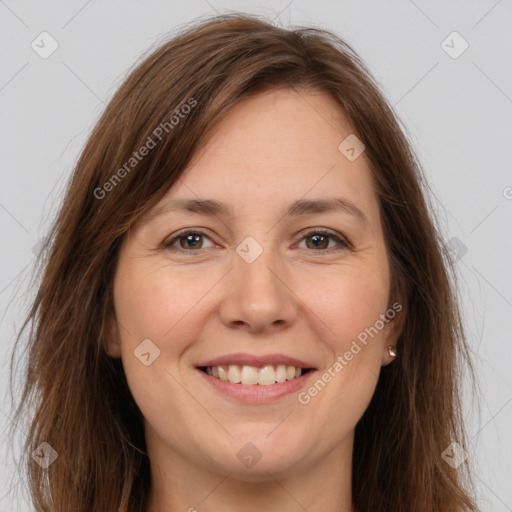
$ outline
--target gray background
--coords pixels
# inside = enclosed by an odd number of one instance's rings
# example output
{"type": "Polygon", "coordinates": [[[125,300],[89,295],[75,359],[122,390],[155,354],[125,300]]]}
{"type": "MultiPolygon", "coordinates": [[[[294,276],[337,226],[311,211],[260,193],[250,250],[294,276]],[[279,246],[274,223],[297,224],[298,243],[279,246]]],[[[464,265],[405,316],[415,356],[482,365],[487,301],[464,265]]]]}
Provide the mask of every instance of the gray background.
{"type": "MultiPolygon", "coordinates": [[[[481,392],[480,416],[467,394],[465,413],[468,419],[468,458],[475,469],[482,511],[512,511],[512,342],[508,321],[512,315],[512,273],[510,269],[512,202],[512,132],[509,121],[512,114],[512,0],[466,1],[324,1],[286,0],[258,2],[254,1],[189,0],[185,3],[148,1],[30,1],[0,0],[0,104],[2,114],[0,124],[1,183],[0,190],[1,257],[0,272],[1,333],[0,398],[0,511],[32,511],[12,462],[18,448],[8,450],[5,429],[9,423],[8,372],[14,333],[33,291],[26,290],[36,250],[62,197],[63,188],[90,130],[126,73],[148,49],[197,16],[238,9],[267,15],[280,25],[302,24],[331,29],[352,44],[371,69],[409,134],[435,195],[443,235],[457,261],[466,326],[474,355],[481,392]],[[60,46],[48,59],[41,58],[30,46],[43,30],[49,32],[60,46]],[[467,50],[456,58],[450,57],[441,44],[455,30],[470,44],[467,50]]],[[[460,39],[446,40],[455,53],[462,48],[460,39]]]]}

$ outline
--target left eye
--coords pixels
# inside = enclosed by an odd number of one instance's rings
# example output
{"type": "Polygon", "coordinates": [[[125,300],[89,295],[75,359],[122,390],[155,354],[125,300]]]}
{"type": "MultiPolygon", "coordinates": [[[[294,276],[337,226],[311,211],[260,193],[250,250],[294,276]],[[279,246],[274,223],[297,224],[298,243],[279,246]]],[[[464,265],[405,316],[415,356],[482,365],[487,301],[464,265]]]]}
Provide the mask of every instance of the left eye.
{"type": "MultiPolygon", "coordinates": [[[[189,230],[180,233],[163,242],[163,246],[172,250],[187,252],[192,252],[189,250],[199,250],[207,248],[203,246],[202,239],[206,239],[211,242],[210,238],[204,233],[200,231],[189,230]],[[179,241],[179,247],[174,246],[179,241]]],[[[312,250],[323,249],[333,249],[329,245],[330,240],[334,240],[342,248],[349,248],[350,244],[344,239],[336,234],[329,231],[321,230],[313,230],[302,234],[301,242],[305,239],[307,248],[312,250]],[[312,240],[310,244],[307,243],[308,240],[312,240]]]]}
{"type": "Polygon", "coordinates": [[[303,240],[307,240],[306,241],[307,248],[322,249],[328,249],[329,239],[336,241],[337,244],[342,246],[342,248],[349,248],[349,243],[344,239],[333,233],[329,231],[321,230],[313,230],[303,234],[303,240]],[[312,247],[308,247],[307,241],[308,239],[312,241],[312,247]]]}

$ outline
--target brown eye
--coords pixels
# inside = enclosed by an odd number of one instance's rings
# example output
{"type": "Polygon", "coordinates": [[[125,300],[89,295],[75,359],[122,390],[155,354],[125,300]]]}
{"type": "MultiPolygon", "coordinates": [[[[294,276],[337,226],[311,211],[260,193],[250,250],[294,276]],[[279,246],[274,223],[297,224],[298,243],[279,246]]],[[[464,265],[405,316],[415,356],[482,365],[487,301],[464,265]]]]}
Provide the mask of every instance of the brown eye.
{"type": "Polygon", "coordinates": [[[172,250],[187,252],[198,251],[207,247],[203,247],[204,239],[209,239],[206,234],[200,231],[188,230],[177,234],[166,240],[163,244],[164,247],[172,250]],[[179,246],[175,246],[177,242],[179,246]]]}
{"type": "Polygon", "coordinates": [[[318,248],[323,249],[327,249],[329,244],[329,236],[324,234],[316,234],[305,238],[307,239],[305,240],[311,240],[311,247],[308,246],[308,248],[316,249],[318,248]]]}
{"type": "Polygon", "coordinates": [[[189,235],[185,235],[178,238],[181,248],[186,249],[191,248],[195,249],[200,248],[201,243],[201,236],[203,235],[197,234],[187,234],[189,235]]]}
{"type": "Polygon", "coordinates": [[[329,231],[321,230],[313,230],[302,234],[304,239],[302,240],[306,240],[306,248],[315,251],[319,252],[323,252],[328,249],[340,250],[335,247],[329,247],[330,240],[334,240],[338,246],[342,246],[342,248],[349,248],[350,246],[348,242],[341,237],[329,231]]]}

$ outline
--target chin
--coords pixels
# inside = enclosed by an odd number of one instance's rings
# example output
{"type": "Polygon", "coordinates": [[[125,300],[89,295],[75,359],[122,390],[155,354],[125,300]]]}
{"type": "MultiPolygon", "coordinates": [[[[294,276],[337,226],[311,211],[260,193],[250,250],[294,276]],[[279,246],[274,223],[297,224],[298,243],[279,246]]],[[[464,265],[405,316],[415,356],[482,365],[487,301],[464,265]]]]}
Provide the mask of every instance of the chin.
{"type": "Polygon", "coordinates": [[[230,430],[233,436],[227,446],[218,446],[214,453],[210,453],[209,457],[212,462],[220,471],[231,472],[240,479],[249,481],[268,480],[268,473],[286,473],[301,464],[305,456],[304,450],[309,450],[309,443],[299,439],[296,434],[291,438],[286,431],[278,432],[280,427],[276,424],[269,428],[265,423],[265,428],[255,427],[248,430],[244,428],[244,435],[230,430]]]}

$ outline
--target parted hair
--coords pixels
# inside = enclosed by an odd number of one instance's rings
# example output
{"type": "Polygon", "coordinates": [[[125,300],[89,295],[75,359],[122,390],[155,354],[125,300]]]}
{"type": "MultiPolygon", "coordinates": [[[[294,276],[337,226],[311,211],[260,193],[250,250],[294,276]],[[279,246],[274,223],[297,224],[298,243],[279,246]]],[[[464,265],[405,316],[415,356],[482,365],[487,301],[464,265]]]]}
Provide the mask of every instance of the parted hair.
{"type": "Polygon", "coordinates": [[[397,343],[398,358],[381,371],[372,400],[356,427],[352,476],[353,500],[359,512],[476,512],[468,463],[454,470],[441,455],[453,441],[466,446],[461,403],[461,375],[472,364],[458,304],[455,271],[444,246],[426,178],[396,115],[358,54],[346,41],[329,31],[310,27],[281,28],[261,17],[237,12],[194,21],[144,56],[113,95],[80,154],[39,258],[34,295],[14,344],[25,340],[27,349],[20,397],[11,423],[27,422],[24,450],[19,469],[26,475],[32,501],[38,512],[145,512],[151,481],[141,413],[129,391],[121,360],[108,357],[105,340],[107,320],[114,314],[113,281],[121,241],[136,221],[170,189],[221,119],[243,99],[276,86],[328,93],[339,105],[363,144],[376,188],[391,273],[390,303],[397,299],[404,307],[404,324],[397,343]],[[29,456],[44,441],[58,453],[58,458],[45,470],[29,456]],[[142,159],[130,160],[143,145],[150,148],[142,159]]]}

